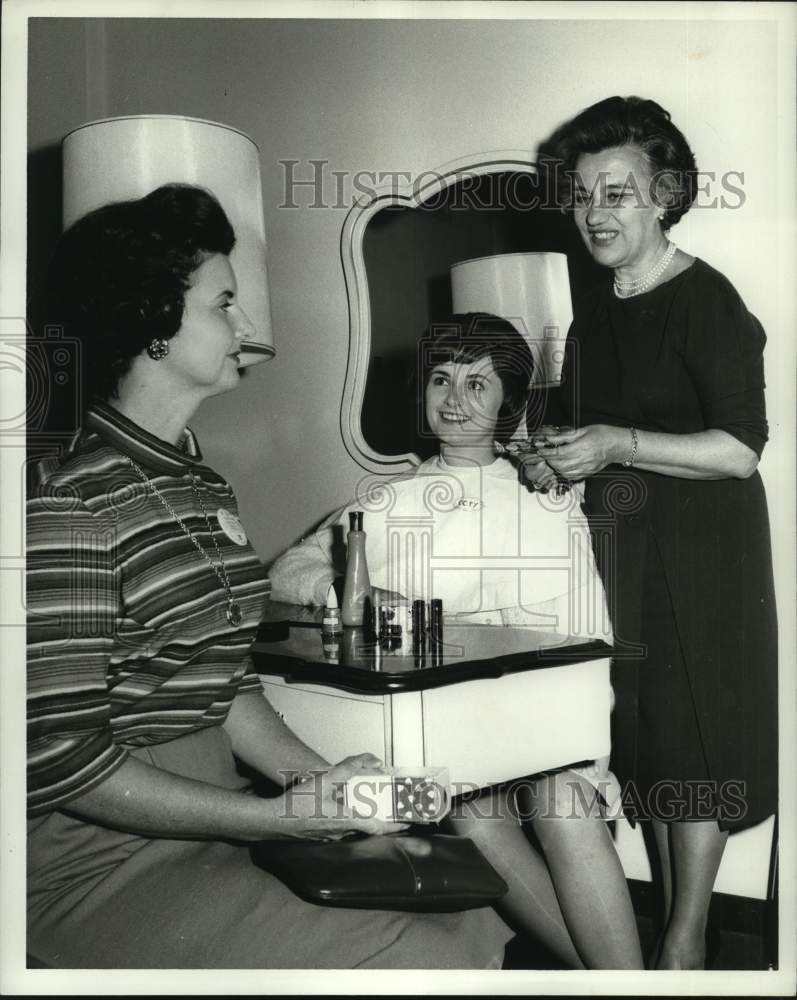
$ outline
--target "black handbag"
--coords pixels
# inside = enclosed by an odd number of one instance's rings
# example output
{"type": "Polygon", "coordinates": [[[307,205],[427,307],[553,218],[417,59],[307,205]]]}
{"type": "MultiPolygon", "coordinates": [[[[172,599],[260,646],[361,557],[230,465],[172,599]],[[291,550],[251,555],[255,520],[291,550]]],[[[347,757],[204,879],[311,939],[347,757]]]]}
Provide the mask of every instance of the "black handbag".
{"type": "Polygon", "coordinates": [[[356,908],[442,912],[464,910],[490,905],[506,894],[508,886],[470,839],[453,835],[413,836],[401,834],[332,842],[304,841],[265,841],[252,846],[251,853],[255,864],[274,875],[302,899],[320,905],[356,908]]]}

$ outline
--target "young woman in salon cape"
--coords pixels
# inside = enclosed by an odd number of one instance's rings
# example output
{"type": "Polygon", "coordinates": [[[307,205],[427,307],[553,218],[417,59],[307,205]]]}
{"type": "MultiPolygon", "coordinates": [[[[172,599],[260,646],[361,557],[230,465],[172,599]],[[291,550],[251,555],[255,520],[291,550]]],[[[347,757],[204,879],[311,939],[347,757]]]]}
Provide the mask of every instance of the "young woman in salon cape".
{"type": "MultiPolygon", "coordinates": [[[[337,542],[352,509],[365,511],[366,552],[371,582],[375,589],[411,600],[441,598],[445,614],[469,623],[529,625],[563,635],[610,638],[611,632],[602,585],[594,564],[586,521],[580,510],[580,491],[537,493],[521,484],[508,442],[525,414],[533,359],[525,341],[510,323],[486,314],[454,315],[435,325],[418,346],[425,422],[439,444],[439,453],[409,474],[384,483],[361,482],[354,501],[274,562],[270,572],[274,600],[323,605],[330,585],[344,571],[337,542]]],[[[604,762],[584,767],[564,768],[522,783],[521,800],[513,803],[517,789],[495,788],[496,808],[476,809],[463,802],[454,825],[473,839],[511,886],[501,911],[516,926],[538,937],[569,966],[595,968],[641,968],[639,941],[624,876],[590,782],[608,778],[604,762]],[[542,858],[534,849],[512,805],[520,805],[543,852],[542,858]]]]}

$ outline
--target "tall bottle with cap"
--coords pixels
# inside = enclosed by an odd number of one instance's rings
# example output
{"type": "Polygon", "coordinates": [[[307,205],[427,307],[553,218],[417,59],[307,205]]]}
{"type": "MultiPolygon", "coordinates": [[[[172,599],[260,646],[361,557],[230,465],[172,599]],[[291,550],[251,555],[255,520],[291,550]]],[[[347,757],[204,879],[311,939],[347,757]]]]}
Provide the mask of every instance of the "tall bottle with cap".
{"type": "Polygon", "coordinates": [[[343,624],[347,626],[362,626],[367,609],[370,605],[372,595],[365,551],[366,534],[363,528],[363,511],[354,511],[349,514],[350,528],[347,537],[347,561],[341,612],[343,624]]]}

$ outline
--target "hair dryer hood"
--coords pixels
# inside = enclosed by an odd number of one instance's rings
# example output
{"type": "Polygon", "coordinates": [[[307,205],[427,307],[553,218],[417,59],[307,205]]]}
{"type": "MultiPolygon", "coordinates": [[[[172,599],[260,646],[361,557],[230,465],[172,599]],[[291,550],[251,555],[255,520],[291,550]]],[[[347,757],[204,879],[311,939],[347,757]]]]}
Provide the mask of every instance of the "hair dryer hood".
{"type": "Polygon", "coordinates": [[[572,319],[572,307],[567,262],[565,254],[549,252],[532,252],[489,256],[460,262],[451,266],[452,301],[455,312],[489,312],[511,322],[528,341],[535,364],[533,384],[550,384],[560,381],[564,344],[572,319]]]}
{"type": "Polygon", "coordinates": [[[229,259],[237,277],[239,302],[254,324],[255,337],[242,343],[241,365],[249,365],[272,358],[274,353],[266,264],[266,245],[258,147],[247,135],[226,125],[180,116],[136,115],[90,122],[69,133],[63,141],[63,224],[65,228],[90,211],[110,202],[138,198],[167,183],[188,183],[206,188],[216,196],[231,222],[237,239],[229,259]]]}

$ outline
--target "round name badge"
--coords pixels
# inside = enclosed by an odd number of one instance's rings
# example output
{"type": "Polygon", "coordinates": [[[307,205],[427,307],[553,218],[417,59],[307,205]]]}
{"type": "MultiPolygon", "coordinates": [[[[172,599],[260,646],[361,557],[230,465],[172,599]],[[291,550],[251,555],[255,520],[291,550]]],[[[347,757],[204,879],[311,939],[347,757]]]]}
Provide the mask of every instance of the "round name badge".
{"type": "Polygon", "coordinates": [[[237,545],[242,546],[247,545],[247,536],[243,526],[239,518],[224,508],[219,508],[216,515],[219,525],[225,534],[237,545]]]}
{"type": "Polygon", "coordinates": [[[468,511],[474,511],[482,509],[484,507],[484,503],[479,498],[465,497],[457,500],[457,506],[468,511]]]}

